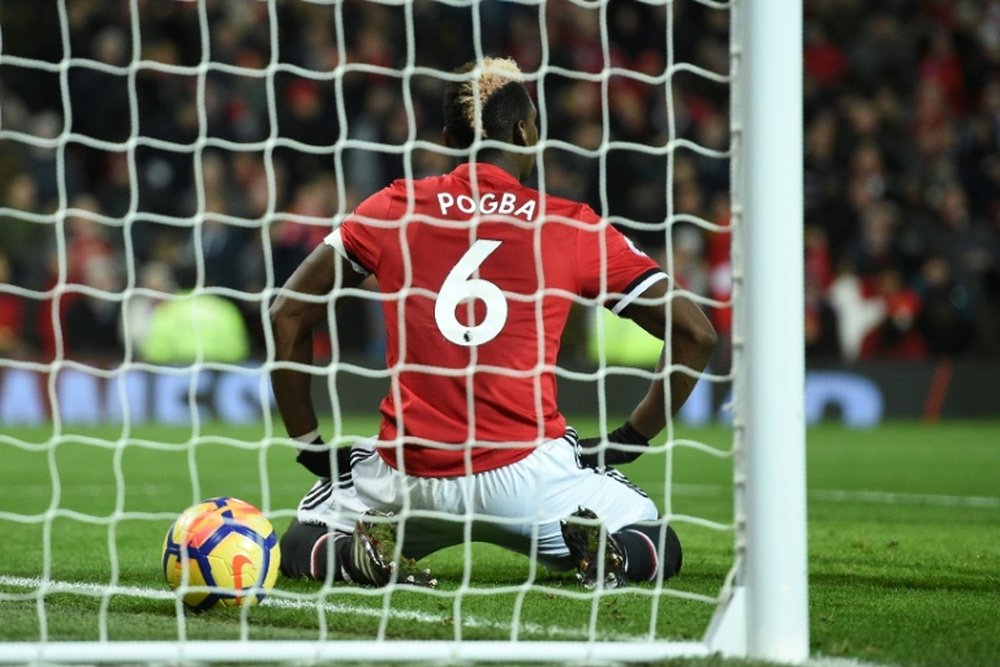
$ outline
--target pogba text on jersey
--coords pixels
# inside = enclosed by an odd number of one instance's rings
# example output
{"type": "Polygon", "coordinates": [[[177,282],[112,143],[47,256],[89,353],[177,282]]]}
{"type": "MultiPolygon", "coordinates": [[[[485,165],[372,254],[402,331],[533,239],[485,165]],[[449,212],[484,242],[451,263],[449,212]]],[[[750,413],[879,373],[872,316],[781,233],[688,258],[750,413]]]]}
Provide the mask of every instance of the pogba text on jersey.
{"type": "Polygon", "coordinates": [[[440,192],[436,195],[442,217],[454,209],[463,214],[468,215],[478,214],[487,215],[506,215],[520,217],[530,222],[534,219],[537,203],[534,198],[519,199],[515,193],[507,191],[502,193],[484,192],[477,198],[464,194],[455,195],[449,192],[440,192]]]}

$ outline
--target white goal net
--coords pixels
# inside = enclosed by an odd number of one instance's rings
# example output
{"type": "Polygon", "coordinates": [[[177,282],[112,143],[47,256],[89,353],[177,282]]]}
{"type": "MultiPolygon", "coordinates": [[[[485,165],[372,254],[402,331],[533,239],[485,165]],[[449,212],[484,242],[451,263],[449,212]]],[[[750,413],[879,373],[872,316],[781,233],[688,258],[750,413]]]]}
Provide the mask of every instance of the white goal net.
{"type": "MultiPolygon", "coordinates": [[[[801,410],[786,407],[801,390],[801,367],[771,362],[798,323],[794,306],[778,316],[765,305],[794,295],[795,275],[753,280],[767,251],[748,242],[756,219],[773,216],[774,187],[743,174],[742,166],[796,179],[780,162],[796,145],[772,137],[794,115],[772,96],[773,115],[744,113],[757,87],[781,99],[756,71],[782,66],[787,42],[776,37],[756,64],[748,42],[781,27],[797,31],[796,15],[753,14],[737,0],[196,0],[9,0],[0,5],[0,524],[0,662],[289,661],[347,660],[624,661],[722,653],[799,661],[807,655],[801,410]],[[456,65],[489,55],[514,56],[540,113],[536,188],[589,204],[661,263],[671,278],[671,294],[691,298],[708,313],[722,336],[721,348],[679,416],[626,473],[652,498],[685,545],[685,568],[677,578],[618,589],[583,589],[573,579],[492,547],[470,543],[429,557],[438,588],[362,588],[281,579],[261,605],[191,614],[163,581],[162,536],[183,508],[212,496],[234,496],[255,503],[282,533],[312,480],[294,461],[294,447],[274,412],[269,377],[275,358],[266,309],[296,266],[360,201],[396,178],[444,173],[456,158],[440,141],[442,92],[456,65]],[[783,478],[783,496],[762,481],[783,478]],[[777,157],[757,147],[771,140],[777,157]],[[761,405],[764,393],[782,406],[761,405]]],[[[331,294],[330,325],[315,336],[315,395],[326,440],[344,445],[374,433],[386,377],[380,301],[373,290],[331,294]]],[[[650,380],[658,351],[623,324],[580,307],[571,317],[559,362],[560,407],[583,436],[606,433],[626,417],[650,380]]],[[[764,245],[802,221],[783,207],[780,223],[756,236],[764,245]]],[[[802,238],[792,231],[778,250],[799,253],[802,238]]],[[[669,360],[666,372],[691,372],[669,360]]]]}

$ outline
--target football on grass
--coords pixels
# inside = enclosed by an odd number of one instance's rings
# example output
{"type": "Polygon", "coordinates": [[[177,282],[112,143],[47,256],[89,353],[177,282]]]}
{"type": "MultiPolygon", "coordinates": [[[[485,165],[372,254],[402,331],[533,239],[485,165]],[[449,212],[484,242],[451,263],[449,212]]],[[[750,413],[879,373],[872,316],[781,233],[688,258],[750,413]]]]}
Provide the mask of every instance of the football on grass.
{"type": "Polygon", "coordinates": [[[247,606],[260,602],[273,587],[279,570],[280,552],[277,536],[269,520],[252,504],[235,498],[221,497],[206,500],[184,510],[168,530],[163,543],[162,561],[166,582],[174,590],[181,589],[184,603],[190,610],[203,611],[217,605],[230,606],[247,606]]]}

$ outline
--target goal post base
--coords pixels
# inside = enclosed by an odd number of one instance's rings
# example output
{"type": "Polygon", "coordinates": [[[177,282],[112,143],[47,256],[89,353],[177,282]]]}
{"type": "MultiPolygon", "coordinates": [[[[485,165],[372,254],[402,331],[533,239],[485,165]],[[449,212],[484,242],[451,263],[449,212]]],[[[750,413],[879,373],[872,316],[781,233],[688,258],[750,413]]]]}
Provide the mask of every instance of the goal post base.
{"type": "Polygon", "coordinates": [[[746,589],[742,586],[737,586],[732,589],[729,599],[718,607],[712,619],[706,632],[704,642],[710,653],[717,653],[725,657],[747,657],[747,622],[746,589]]]}

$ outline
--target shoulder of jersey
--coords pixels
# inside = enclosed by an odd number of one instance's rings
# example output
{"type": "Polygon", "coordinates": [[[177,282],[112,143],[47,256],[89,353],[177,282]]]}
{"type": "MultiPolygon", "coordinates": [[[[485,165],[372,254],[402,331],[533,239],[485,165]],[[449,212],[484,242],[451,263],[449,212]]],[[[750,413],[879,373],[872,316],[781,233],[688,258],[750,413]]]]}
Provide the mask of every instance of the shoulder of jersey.
{"type": "MultiPolygon", "coordinates": [[[[549,193],[545,193],[545,210],[548,215],[570,218],[587,223],[596,223],[600,221],[600,217],[593,210],[589,205],[566,198],[555,195],[549,193]]],[[[531,191],[538,193],[539,198],[542,198],[542,193],[536,190],[531,191]]]]}
{"type": "Polygon", "coordinates": [[[386,188],[386,190],[406,192],[408,181],[412,183],[414,188],[424,188],[432,186],[436,183],[442,181],[447,175],[431,175],[410,179],[402,178],[394,179],[386,188]]]}
{"type": "Polygon", "coordinates": [[[445,177],[444,175],[432,175],[423,177],[411,179],[401,178],[393,180],[390,184],[386,186],[383,192],[395,200],[399,201],[405,205],[406,200],[411,192],[418,192],[423,193],[443,191],[444,189],[441,185],[445,177]]]}

